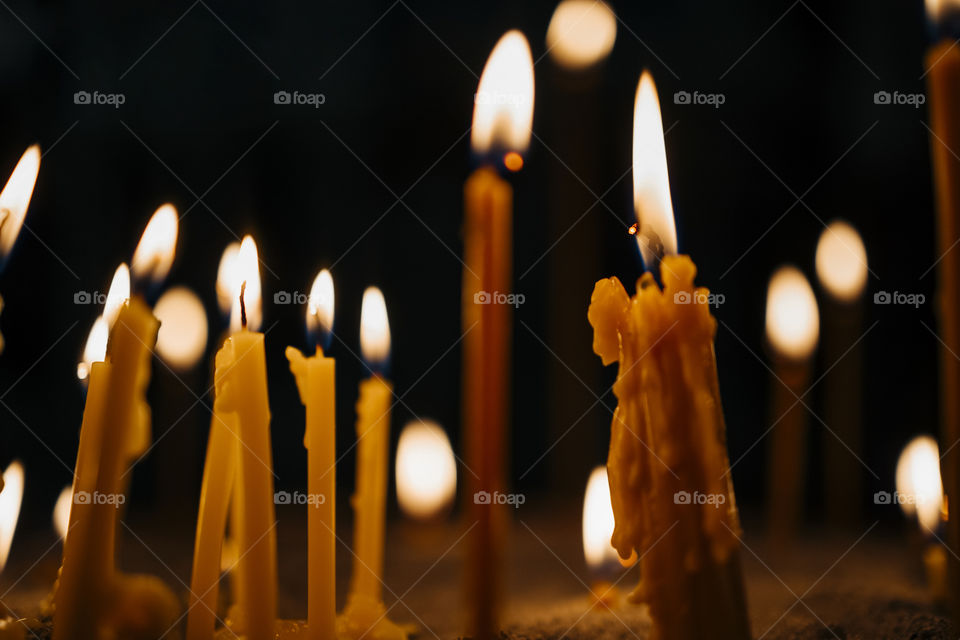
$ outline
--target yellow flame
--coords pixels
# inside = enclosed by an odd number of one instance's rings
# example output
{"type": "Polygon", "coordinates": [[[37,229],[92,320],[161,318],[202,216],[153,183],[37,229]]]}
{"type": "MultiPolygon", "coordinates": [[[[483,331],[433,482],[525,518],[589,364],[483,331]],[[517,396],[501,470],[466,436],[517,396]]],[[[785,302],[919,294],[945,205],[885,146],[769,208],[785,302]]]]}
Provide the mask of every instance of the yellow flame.
{"type": "Polygon", "coordinates": [[[91,329],[84,347],[83,354],[81,362],[77,366],[77,377],[81,380],[86,380],[89,375],[91,367],[94,362],[102,362],[105,358],[110,329],[107,320],[101,315],[96,320],[91,329]]]}
{"type": "Polygon", "coordinates": [[[819,280],[826,290],[834,297],[843,302],[851,302],[860,297],[866,284],[868,272],[866,249],[858,232],[849,224],[839,219],[830,223],[820,235],[816,252],[816,269],[819,280]]]}
{"type": "Polygon", "coordinates": [[[558,65],[573,70],[583,69],[592,65],[607,57],[613,48],[616,37],[617,27],[616,17],[610,6],[601,0],[563,0],[557,7],[550,21],[546,37],[546,43],[550,54],[558,65]]]}
{"type": "Polygon", "coordinates": [[[635,212],[639,226],[636,238],[645,264],[651,267],[658,253],[673,254],[677,253],[677,237],[669,181],[661,114],[656,86],[649,71],[643,71],[638,85],[635,101],[633,141],[633,176],[635,212]]]}
{"type": "Polygon", "coordinates": [[[144,230],[131,262],[131,274],[138,281],[147,280],[154,282],[163,281],[170,269],[174,258],[178,232],[178,214],[174,206],[170,204],[164,204],[156,210],[144,230]]]}
{"type": "Polygon", "coordinates": [[[240,242],[233,242],[226,247],[219,263],[217,274],[216,289],[219,308],[223,314],[229,314],[232,308],[234,300],[239,294],[237,283],[235,262],[241,246],[240,242]]]}
{"type": "Polygon", "coordinates": [[[397,448],[395,471],[398,503],[402,511],[411,518],[428,519],[438,515],[452,503],[456,490],[456,463],[450,442],[444,430],[433,421],[417,421],[408,423],[401,433],[397,448]]]}
{"type": "Polygon", "coordinates": [[[896,470],[896,484],[899,505],[907,517],[916,516],[923,530],[929,532],[935,531],[941,519],[941,512],[943,500],[943,489],[940,472],[940,460],[937,442],[931,436],[919,436],[911,441],[904,449],[899,458],[896,470]]]}
{"type": "Polygon", "coordinates": [[[790,266],[782,266],[771,277],[768,287],[766,309],[766,335],[772,347],[781,355],[791,359],[804,360],[812,354],[817,344],[819,335],[819,323],[818,306],[812,289],[806,277],[797,268],[790,266]]]}
{"type": "Polygon", "coordinates": [[[19,515],[24,487],[24,470],[22,464],[15,460],[7,468],[3,473],[4,486],[0,494],[0,571],[2,571],[7,561],[19,515]]]}
{"type": "Polygon", "coordinates": [[[611,542],[614,526],[614,518],[611,501],[607,470],[605,466],[598,466],[592,471],[587,483],[584,499],[582,529],[584,554],[588,567],[596,569],[605,565],[614,564],[620,559],[611,542]]]}
{"type": "Polygon", "coordinates": [[[247,235],[243,239],[235,260],[233,264],[233,286],[236,294],[231,304],[230,328],[232,332],[239,331],[242,327],[240,300],[241,287],[245,282],[244,293],[244,303],[247,320],[247,328],[252,331],[258,330],[262,323],[262,299],[258,252],[253,236],[247,235]]]}
{"type": "Polygon", "coordinates": [[[960,0],[926,0],[925,4],[928,17],[934,21],[940,21],[948,12],[960,10],[960,0]]]}
{"type": "Polygon", "coordinates": [[[361,352],[364,359],[369,363],[382,363],[389,357],[391,340],[389,324],[385,302],[382,292],[377,287],[368,287],[364,292],[362,301],[360,334],[361,352]]]}
{"type": "Polygon", "coordinates": [[[65,540],[69,527],[69,520],[73,499],[73,495],[72,486],[66,485],[62,490],[58,497],[54,507],[52,518],[54,527],[61,540],[65,540]]]}
{"type": "Polygon", "coordinates": [[[475,99],[471,137],[471,146],[475,152],[484,153],[497,149],[524,152],[528,148],[531,135],[534,93],[533,61],[528,43],[524,35],[518,30],[511,30],[501,37],[491,53],[481,76],[475,99]]]}
{"type": "Polygon", "coordinates": [[[34,188],[39,169],[41,157],[39,145],[32,145],[22,155],[0,195],[0,256],[6,256],[11,250],[16,240],[24,220],[34,188]]]}
{"type": "Polygon", "coordinates": [[[102,314],[107,323],[107,327],[112,327],[121,308],[130,297],[130,273],[126,263],[122,263],[118,267],[115,272],[105,300],[104,309],[102,314]]]}
{"type": "Polygon", "coordinates": [[[208,334],[207,317],[202,303],[196,294],[186,287],[174,287],[165,292],[156,303],[153,314],[161,321],[156,344],[157,353],[175,369],[182,371],[192,368],[200,359],[206,347],[208,334]]]}
{"type": "Polygon", "coordinates": [[[329,270],[325,269],[320,271],[313,282],[307,302],[306,319],[307,330],[311,333],[321,330],[328,333],[332,331],[333,326],[335,305],[334,286],[332,276],[329,270]]]}

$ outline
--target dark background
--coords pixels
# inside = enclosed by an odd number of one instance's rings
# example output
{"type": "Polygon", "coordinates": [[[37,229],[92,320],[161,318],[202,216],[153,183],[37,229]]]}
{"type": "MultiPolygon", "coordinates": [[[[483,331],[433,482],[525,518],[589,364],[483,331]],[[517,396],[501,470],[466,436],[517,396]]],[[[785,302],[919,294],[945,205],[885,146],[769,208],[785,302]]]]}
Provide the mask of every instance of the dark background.
{"type": "MultiPolygon", "coordinates": [[[[386,295],[393,337],[391,377],[403,399],[393,412],[393,437],[415,415],[439,420],[459,447],[460,311],[462,184],[470,170],[469,129],[477,78],[494,43],[509,28],[523,29],[538,60],[554,2],[378,3],[101,3],[4,1],[0,10],[0,174],[7,176],[26,146],[39,141],[45,153],[26,225],[0,281],[5,306],[0,323],[8,345],[0,361],[0,462],[22,458],[27,474],[23,528],[46,528],[57,492],[70,481],[84,399],[74,368],[99,307],[74,305],[76,291],[105,291],[117,263],[129,259],[148,218],[159,204],[170,200],[182,214],[176,261],[167,283],[189,285],[205,300],[212,337],[222,332],[214,291],[217,263],[226,244],[251,232],[260,250],[277,488],[304,488],[303,412],[282,350],[288,345],[304,346],[303,307],[272,305],[275,291],[306,291],[319,268],[332,266],[335,285],[339,450],[353,444],[356,388],[366,371],[357,359],[360,300],[364,286],[377,283],[386,295]],[[277,90],[325,94],[322,107],[274,105],[277,90]],[[74,104],[78,90],[124,94],[121,108],[74,104]]],[[[753,446],[771,423],[763,325],[766,281],[778,264],[792,261],[813,278],[814,247],[824,221],[845,217],[863,233],[872,270],[864,309],[865,351],[864,413],[866,480],[865,510],[894,522],[898,510],[872,506],[872,491],[891,490],[897,453],[914,434],[937,431],[934,271],[920,277],[936,260],[926,108],[873,104],[876,90],[921,92],[927,33],[921,2],[710,2],[612,3],[621,21],[613,54],[601,67],[580,75],[559,70],[548,55],[538,62],[533,138],[525,169],[516,177],[515,288],[527,301],[516,313],[512,470],[518,489],[578,509],[589,468],[604,461],[613,395],[594,402],[613,380],[592,354],[586,312],[593,280],[616,274],[631,288],[642,267],[626,227],[633,221],[630,163],[633,98],[640,71],[649,67],[659,86],[681,251],[696,259],[700,283],[725,295],[716,345],[732,460],[739,501],[749,514],[762,508],[767,440],[753,446]],[[925,293],[921,308],[872,305],[874,291],[925,293]],[[724,93],[723,107],[675,105],[671,97],[678,90],[724,93]],[[568,234],[569,224],[603,197],[568,234]],[[574,379],[551,350],[584,381],[574,379]]],[[[211,364],[207,359],[179,382],[158,362],[150,392],[157,446],[136,468],[130,509],[195,518],[200,469],[209,421],[211,364]]],[[[818,452],[824,429],[811,421],[810,520],[818,521],[818,452]]],[[[353,478],[353,455],[337,469],[344,507],[353,478]]],[[[820,411],[825,381],[808,396],[812,410],[820,411]]],[[[820,356],[815,376],[831,364],[820,356]]]]}

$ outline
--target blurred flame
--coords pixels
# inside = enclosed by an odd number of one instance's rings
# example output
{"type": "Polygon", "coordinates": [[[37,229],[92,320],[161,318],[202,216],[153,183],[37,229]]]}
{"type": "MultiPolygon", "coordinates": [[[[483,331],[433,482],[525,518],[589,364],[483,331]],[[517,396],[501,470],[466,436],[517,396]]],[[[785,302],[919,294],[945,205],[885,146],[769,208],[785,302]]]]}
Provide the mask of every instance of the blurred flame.
{"type": "Polygon", "coordinates": [[[361,352],[364,360],[368,363],[382,364],[389,358],[391,340],[389,324],[385,302],[382,292],[377,287],[368,287],[364,292],[362,301],[360,334],[361,352]]]}
{"type": "Polygon", "coordinates": [[[332,332],[335,306],[334,285],[331,273],[327,269],[323,269],[317,275],[311,287],[307,303],[306,318],[307,331],[312,334],[319,331],[326,333],[332,332]]]}
{"type": "Polygon", "coordinates": [[[587,565],[593,570],[619,561],[619,556],[611,543],[614,527],[614,518],[611,501],[607,470],[605,466],[594,467],[588,480],[584,499],[582,529],[584,553],[587,565]]]}
{"type": "Polygon", "coordinates": [[[92,327],[84,347],[83,354],[81,362],[77,366],[77,377],[81,380],[86,380],[90,372],[93,363],[104,361],[109,337],[109,328],[107,320],[101,315],[97,318],[92,327]]]}
{"type": "Polygon", "coordinates": [[[866,284],[868,272],[866,249],[858,232],[849,224],[840,220],[835,220],[828,225],[820,235],[816,251],[816,269],[819,280],[824,287],[833,297],[845,302],[851,302],[860,297],[866,284]]]}
{"type": "Polygon", "coordinates": [[[931,436],[920,436],[915,438],[905,447],[898,460],[896,471],[896,486],[900,506],[907,517],[916,516],[922,529],[927,532],[935,532],[941,519],[941,511],[943,504],[943,488],[940,473],[940,460],[937,442],[931,436]]]}
{"type": "Polygon", "coordinates": [[[207,317],[202,303],[196,294],[186,287],[174,287],[165,292],[157,302],[154,308],[154,315],[161,321],[156,344],[157,353],[174,368],[181,371],[189,369],[198,363],[205,350],[208,336],[207,317]]]}
{"type": "Polygon", "coordinates": [[[657,257],[664,254],[675,254],[677,250],[677,236],[670,190],[662,121],[657,91],[651,74],[646,70],[642,73],[637,90],[635,100],[633,140],[633,175],[635,212],[639,226],[636,238],[646,267],[652,267],[657,257]]]}
{"type": "Polygon", "coordinates": [[[73,499],[73,495],[72,486],[66,485],[62,490],[58,497],[54,507],[52,519],[55,529],[62,541],[65,540],[69,527],[69,520],[73,499]]]}
{"type": "Polygon", "coordinates": [[[557,64],[568,69],[575,70],[586,68],[607,57],[613,48],[616,37],[617,27],[616,17],[609,5],[601,0],[563,0],[556,8],[548,27],[546,42],[550,54],[557,64]]]}
{"type": "Polygon", "coordinates": [[[808,358],[816,347],[819,335],[819,319],[817,302],[812,289],[806,277],[797,268],[790,266],[782,266],[771,277],[768,287],[766,309],[766,335],[774,349],[782,355],[792,359],[801,360],[808,358]]]}
{"type": "Polygon", "coordinates": [[[133,278],[139,281],[148,280],[152,282],[162,281],[168,273],[174,258],[178,232],[178,214],[174,206],[170,204],[164,204],[156,210],[144,230],[131,262],[131,271],[133,278]]]}
{"type": "Polygon", "coordinates": [[[112,327],[121,308],[130,297],[130,273],[126,263],[121,263],[115,271],[105,301],[102,315],[106,321],[108,328],[112,327]]]}
{"type": "Polygon", "coordinates": [[[235,271],[236,269],[235,262],[241,246],[239,242],[233,242],[226,247],[219,263],[216,284],[216,288],[218,303],[221,312],[226,315],[230,313],[232,308],[234,299],[239,295],[239,289],[236,285],[235,271]]]}
{"type": "Polygon", "coordinates": [[[416,519],[428,519],[441,513],[453,500],[456,489],[456,463],[450,442],[444,430],[433,421],[417,421],[408,423],[400,434],[397,449],[395,469],[397,497],[400,508],[406,515],[416,519]]]}
{"type": "Polygon", "coordinates": [[[39,169],[41,157],[39,145],[32,145],[22,155],[10,177],[0,194],[0,256],[5,256],[9,254],[17,238],[26,214],[34,188],[39,169]]]}
{"type": "Polygon", "coordinates": [[[246,283],[243,296],[247,320],[247,328],[252,331],[259,329],[262,323],[262,299],[258,252],[253,236],[247,235],[243,239],[235,260],[233,261],[231,282],[235,293],[231,305],[230,328],[231,332],[242,330],[242,322],[240,302],[240,293],[242,285],[246,283]]]}
{"type": "Polygon", "coordinates": [[[943,19],[947,13],[960,9],[960,0],[925,0],[926,11],[929,19],[936,21],[943,19]]]}
{"type": "Polygon", "coordinates": [[[22,464],[15,459],[3,473],[4,488],[0,493],[0,571],[2,571],[7,561],[19,515],[24,486],[24,470],[22,464]]]}
{"type": "Polygon", "coordinates": [[[481,76],[475,99],[471,137],[471,146],[475,153],[485,153],[498,149],[522,153],[528,148],[531,134],[533,112],[534,84],[533,62],[529,46],[524,35],[519,30],[511,30],[501,37],[491,53],[481,76]]]}

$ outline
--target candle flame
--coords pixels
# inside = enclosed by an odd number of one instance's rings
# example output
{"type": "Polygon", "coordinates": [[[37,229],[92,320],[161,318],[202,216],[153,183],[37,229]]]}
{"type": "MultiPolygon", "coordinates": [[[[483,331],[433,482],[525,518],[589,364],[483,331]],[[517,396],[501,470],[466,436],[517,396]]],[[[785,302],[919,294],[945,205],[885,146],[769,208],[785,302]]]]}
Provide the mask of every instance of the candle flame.
{"type": "Polygon", "coordinates": [[[397,497],[401,510],[411,518],[425,520],[437,516],[452,503],[456,490],[456,462],[450,442],[444,430],[433,421],[415,421],[407,424],[401,433],[397,447],[395,470],[397,497]]]}
{"type": "Polygon", "coordinates": [[[306,321],[307,331],[311,334],[322,332],[327,334],[331,333],[333,328],[335,303],[333,278],[329,270],[323,269],[318,274],[313,283],[308,297],[306,313],[306,321]]]}
{"type": "Polygon", "coordinates": [[[617,22],[615,14],[607,4],[601,0],[563,0],[556,8],[549,24],[546,39],[548,50],[555,62],[562,67],[572,70],[578,70],[587,68],[606,58],[612,50],[616,38],[617,22]]]}
{"type": "Polygon", "coordinates": [[[0,194],[0,257],[9,255],[22,227],[34,188],[39,169],[41,157],[39,145],[32,145],[22,155],[10,177],[0,194]]]}
{"type": "Polygon", "coordinates": [[[178,214],[174,206],[170,204],[164,204],[156,210],[145,228],[131,261],[131,271],[133,278],[139,281],[149,281],[155,283],[162,281],[166,276],[171,268],[174,257],[178,233],[178,214]]]}
{"type": "Polygon", "coordinates": [[[258,252],[253,236],[247,235],[243,239],[239,250],[233,264],[232,286],[235,292],[231,305],[230,328],[232,332],[240,331],[243,327],[240,299],[242,294],[247,319],[246,328],[252,331],[258,330],[262,323],[262,299],[258,252]]]}
{"type": "Polygon", "coordinates": [[[3,473],[4,486],[0,494],[0,571],[2,571],[7,561],[19,515],[24,487],[24,470],[22,464],[15,459],[3,473]]]}
{"type": "Polygon", "coordinates": [[[364,292],[362,301],[360,334],[361,352],[365,362],[373,364],[383,364],[389,357],[391,340],[389,324],[385,302],[382,292],[377,287],[368,287],[364,292]]]}
{"type": "Polygon", "coordinates": [[[582,528],[584,554],[588,567],[595,569],[618,563],[619,556],[611,541],[614,528],[614,518],[611,501],[607,470],[605,466],[597,466],[591,473],[588,480],[584,498],[582,528]]]}
{"type": "Polygon", "coordinates": [[[925,5],[928,18],[935,22],[942,20],[948,14],[955,11],[960,10],[960,0],[925,0],[925,5]]]}
{"type": "Polygon", "coordinates": [[[868,271],[866,250],[863,241],[854,227],[843,221],[837,220],[830,223],[820,235],[816,251],[816,269],[819,280],[826,290],[835,298],[844,302],[852,302],[861,296],[867,281],[868,271]]]}
{"type": "Polygon", "coordinates": [[[528,149],[531,133],[533,112],[534,84],[533,61],[528,43],[524,35],[518,30],[511,30],[501,37],[491,53],[481,76],[475,99],[471,137],[471,146],[475,153],[484,154],[496,151],[523,153],[528,149]]]}
{"type": "Polygon", "coordinates": [[[123,306],[130,297],[130,273],[126,263],[121,263],[115,271],[105,300],[103,313],[102,314],[106,321],[108,328],[113,326],[120,311],[123,306]]]}
{"type": "Polygon", "coordinates": [[[101,362],[105,360],[107,346],[110,328],[106,319],[101,315],[96,320],[91,329],[84,347],[83,354],[81,362],[77,366],[77,377],[81,380],[85,380],[88,378],[93,362],[101,362]]]}
{"type": "Polygon", "coordinates": [[[646,267],[651,268],[660,256],[677,253],[677,237],[670,188],[662,122],[657,90],[651,74],[645,70],[642,74],[637,88],[635,100],[633,142],[633,167],[634,207],[639,227],[635,236],[646,267]]]}
{"type": "Polygon", "coordinates": [[[904,449],[899,458],[896,469],[896,485],[898,497],[897,501],[907,517],[916,517],[922,529],[928,533],[935,532],[941,520],[941,512],[943,505],[943,489],[940,472],[940,460],[937,442],[931,436],[919,436],[911,441],[904,449]]]}
{"type": "Polygon", "coordinates": [[[225,248],[218,266],[216,285],[217,298],[220,311],[225,315],[229,315],[232,308],[234,299],[239,295],[239,291],[236,287],[236,260],[241,244],[237,242],[232,242],[225,248]]]}
{"type": "Polygon", "coordinates": [[[819,333],[819,319],[817,302],[812,289],[806,277],[797,268],[790,266],[783,266],[776,271],[771,278],[768,287],[766,309],[766,335],[772,347],[781,355],[794,360],[804,360],[811,356],[817,344],[819,333]]]}
{"type": "Polygon", "coordinates": [[[203,304],[195,293],[189,289],[181,286],[172,288],[165,292],[157,302],[154,308],[154,315],[161,321],[157,338],[156,349],[161,358],[179,371],[188,370],[197,364],[203,354],[206,347],[208,334],[207,319],[203,304]]]}
{"type": "Polygon", "coordinates": [[[63,488],[56,501],[53,512],[52,519],[55,531],[57,532],[61,540],[65,540],[68,532],[70,514],[73,501],[73,493],[72,486],[68,485],[63,488]]]}

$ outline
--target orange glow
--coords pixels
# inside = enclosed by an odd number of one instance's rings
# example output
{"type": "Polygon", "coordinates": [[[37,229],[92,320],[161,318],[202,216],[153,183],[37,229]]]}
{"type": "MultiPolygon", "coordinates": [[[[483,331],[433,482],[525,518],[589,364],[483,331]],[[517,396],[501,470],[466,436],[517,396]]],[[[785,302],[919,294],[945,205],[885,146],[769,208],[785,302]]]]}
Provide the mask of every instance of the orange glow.
{"type": "Polygon", "coordinates": [[[24,487],[24,470],[22,464],[15,459],[3,473],[4,486],[0,494],[0,572],[5,567],[8,557],[19,516],[24,487]]]}
{"type": "Polygon", "coordinates": [[[364,361],[373,364],[381,364],[389,358],[391,341],[390,329],[385,302],[382,292],[377,287],[368,287],[364,293],[362,301],[360,335],[361,351],[364,361]]]}
{"type": "Polygon", "coordinates": [[[782,356],[796,360],[804,360],[810,357],[815,349],[819,338],[819,313],[816,298],[806,277],[797,268],[790,266],[783,266],[774,273],[769,282],[766,306],[766,335],[772,347],[782,356]]]}
{"type": "Polygon", "coordinates": [[[171,288],[162,295],[154,307],[154,315],[161,321],[157,338],[156,349],[158,355],[175,369],[182,371],[189,370],[200,360],[206,347],[208,332],[206,313],[202,303],[195,293],[183,286],[171,288]]]}
{"type": "Polygon", "coordinates": [[[222,314],[229,314],[233,305],[233,301],[239,294],[235,274],[235,261],[241,246],[240,242],[233,242],[228,245],[224,251],[218,266],[216,285],[217,299],[222,314]]]}
{"type": "Polygon", "coordinates": [[[72,486],[68,485],[63,488],[56,501],[52,517],[54,528],[58,534],[61,540],[65,540],[69,527],[69,520],[73,499],[72,486]]]}
{"type": "Polygon", "coordinates": [[[592,569],[597,569],[605,565],[613,564],[619,560],[619,555],[612,545],[611,540],[614,528],[614,518],[611,501],[607,470],[605,466],[597,466],[592,472],[588,480],[584,498],[582,525],[583,547],[587,565],[592,569]]]}
{"type": "Polygon", "coordinates": [[[518,172],[523,168],[524,162],[523,158],[519,153],[511,151],[504,155],[504,165],[510,172],[518,172]]]}
{"type": "Polygon", "coordinates": [[[866,249],[860,236],[854,227],[843,221],[837,220],[830,223],[821,234],[816,248],[816,272],[821,283],[831,296],[843,302],[852,302],[861,296],[867,282],[868,272],[866,249]]]}
{"type": "Polygon", "coordinates": [[[657,256],[677,253],[677,237],[670,189],[663,130],[658,95],[652,76],[648,71],[643,71],[638,85],[635,101],[633,139],[633,170],[634,204],[638,225],[636,237],[645,265],[652,267],[657,256]]]}
{"type": "Polygon", "coordinates": [[[33,145],[27,149],[21,157],[0,195],[0,256],[5,256],[9,254],[20,232],[31,199],[39,169],[41,157],[39,145],[33,145]]]}
{"type": "Polygon", "coordinates": [[[144,230],[131,262],[131,274],[135,280],[140,281],[160,282],[165,278],[171,268],[175,253],[178,231],[178,215],[176,209],[170,204],[164,204],[156,210],[144,230]]]}
{"type": "Polygon", "coordinates": [[[471,137],[471,146],[474,151],[483,154],[499,147],[522,153],[528,148],[531,134],[533,112],[534,84],[533,61],[527,40],[520,31],[513,30],[506,33],[498,42],[491,53],[481,76],[475,99],[471,137]]]}
{"type": "Polygon", "coordinates": [[[898,495],[897,501],[907,517],[915,516],[924,532],[928,533],[935,532],[941,520],[941,512],[943,505],[943,488],[940,472],[940,458],[937,442],[931,436],[921,436],[914,439],[905,447],[898,460],[896,471],[896,487],[898,495]]]}
{"type": "Polygon", "coordinates": [[[401,433],[397,447],[395,470],[397,497],[401,510],[410,517],[417,519],[427,519],[437,516],[452,503],[456,490],[456,462],[450,442],[444,430],[433,421],[417,421],[408,423],[401,433]]]}
{"type": "Polygon", "coordinates": [[[938,21],[944,18],[945,14],[960,9],[960,0],[926,0],[925,4],[928,17],[934,21],[938,21]]]}
{"type": "Polygon", "coordinates": [[[262,324],[262,299],[258,252],[255,242],[250,235],[244,237],[233,265],[231,280],[233,289],[236,294],[231,304],[230,331],[235,332],[242,329],[242,322],[240,302],[240,296],[241,286],[246,283],[243,293],[247,322],[247,328],[252,331],[258,330],[262,324]]]}
{"type": "Polygon", "coordinates": [[[611,8],[601,0],[563,0],[556,8],[549,24],[546,39],[548,51],[557,64],[567,69],[576,70],[587,68],[606,58],[613,48],[617,30],[617,19],[611,8]]]}

